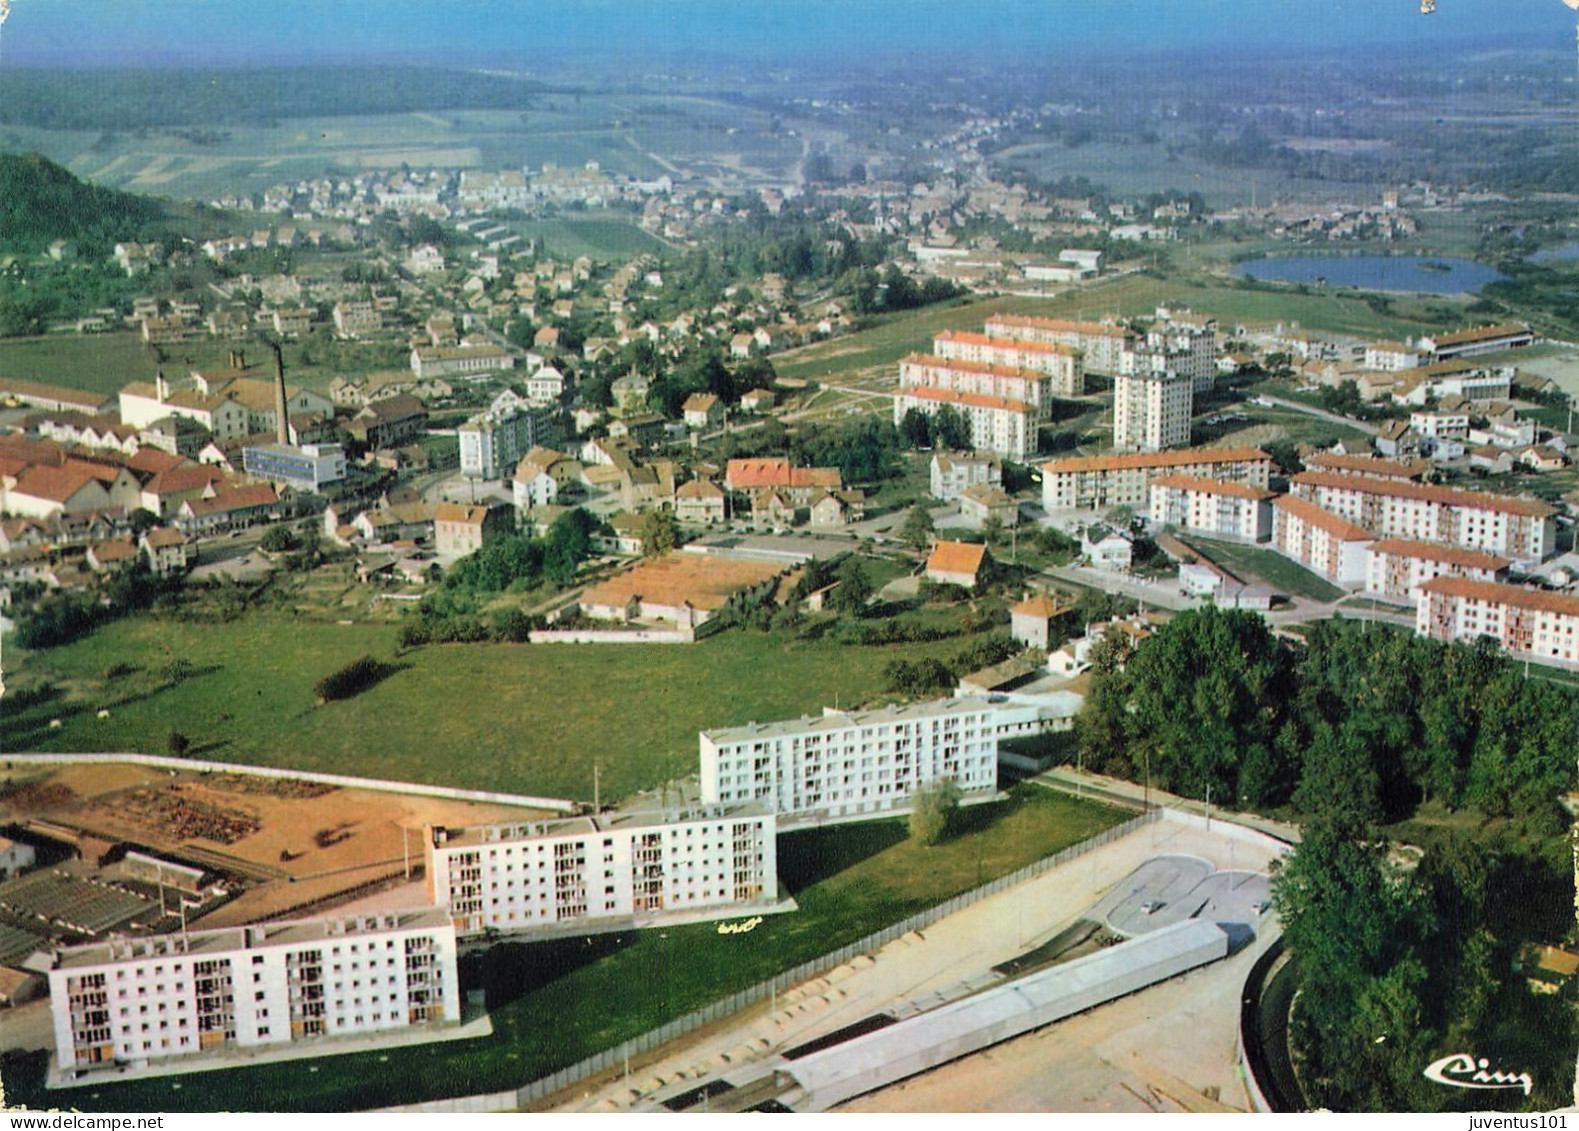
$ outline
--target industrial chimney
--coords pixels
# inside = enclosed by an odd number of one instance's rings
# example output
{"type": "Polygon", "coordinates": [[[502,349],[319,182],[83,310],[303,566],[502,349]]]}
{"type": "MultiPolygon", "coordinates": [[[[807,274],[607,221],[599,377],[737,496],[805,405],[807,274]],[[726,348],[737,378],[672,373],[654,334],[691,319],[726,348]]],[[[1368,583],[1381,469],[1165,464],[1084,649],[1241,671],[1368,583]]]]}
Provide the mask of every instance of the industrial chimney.
{"type": "Polygon", "coordinates": [[[276,441],[281,445],[289,445],[290,439],[286,390],[281,349],[278,343],[270,342],[269,345],[274,357],[275,383],[276,441]]]}

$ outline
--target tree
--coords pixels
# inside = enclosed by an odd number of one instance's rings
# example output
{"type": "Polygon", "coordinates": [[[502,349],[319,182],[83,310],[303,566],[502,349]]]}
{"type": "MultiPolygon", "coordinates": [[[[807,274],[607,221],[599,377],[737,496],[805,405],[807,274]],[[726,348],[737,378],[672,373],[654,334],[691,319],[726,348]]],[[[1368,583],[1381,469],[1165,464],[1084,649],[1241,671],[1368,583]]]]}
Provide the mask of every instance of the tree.
{"type": "Polygon", "coordinates": [[[936,846],[947,836],[953,817],[959,806],[960,790],[953,777],[921,785],[912,795],[908,827],[911,838],[926,847],[936,846]]]}
{"type": "Polygon", "coordinates": [[[912,449],[921,449],[930,447],[932,442],[930,417],[917,408],[912,407],[905,412],[899,427],[901,439],[905,446],[912,449]]]}
{"type": "Polygon", "coordinates": [[[933,519],[927,506],[923,503],[918,503],[912,507],[904,522],[898,530],[898,537],[908,545],[919,551],[925,550],[935,529],[933,519]]]}
{"type": "Polygon", "coordinates": [[[873,593],[873,588],[864,568],[858,559],[850,558],[836,571],[837,585],[828,596],[827,603],[837,611],[859,615],[865,608],[873,593]]]}
{"type": "Polygon", "coordinates": [[[937,448],[952,450],[969,450],[972,446],[972,435],[970,423],[960,412],[951,405],[945,404],[932,416],[930,424],[932,437],[937,448]]]}
{"type": "Polygon", "coordinates": [[[182,757],[190,747],[190,739],[184,733],[177,731],[172,731],[167,740],[167,748],[170,754],[175,757],[182,757]]]}
{"type": "Polygon", "coordinates": [[[679,544],[680,536],[677,523],[672,513],[666,510],[654,510],[643,516],[639,529],[642,539],[643,555],[647,557],[655,557],[674,549],[679,544]]]}

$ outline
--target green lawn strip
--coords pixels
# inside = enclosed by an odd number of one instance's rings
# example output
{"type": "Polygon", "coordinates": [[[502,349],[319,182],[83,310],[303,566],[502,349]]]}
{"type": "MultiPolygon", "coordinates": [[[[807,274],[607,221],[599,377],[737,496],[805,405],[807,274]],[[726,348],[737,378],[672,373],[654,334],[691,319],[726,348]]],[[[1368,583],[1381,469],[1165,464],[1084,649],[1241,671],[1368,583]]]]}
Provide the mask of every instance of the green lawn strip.
{"type": "Polygon", "coordinates": [[[969,808],[957,814],[958,832],[939,847],[924,848],[908,839],[903,819],[860,823],[786,834],[779,841],[780,877],[798,900],[799,911],[768,917],[747,935],[721,935],[707,924],[532,944],[501,945],[468,962],[463,983],[485,987],[495,1033],[484,1039],[319,1059],[303,1062],[134,1082],[45,1095],[39,1087],[40,1062],[7,1065],[8,1100],[36,1107],[66,1102],[84,1111],[349,1110],[519,1087],[784,971],[850,944],[892,923],[1093,836],[1134,814],[1022,785],[1005,802],[969,808]]]}
{"type": "Polygon", "coordinates": [[[1198,543],[1202,551],[1233,572],[1253,575],[1279,591],[1286,591],[1288,595],[1326,602],[1336,600],[1345,595],[1346,591],[1330,583],[1274,551],[1241,545],[1192,537],[1191,542],[1198,543]]]}
{"type": "Polygon", "coordinates": [[[886,690],[882,670],[892,659],[950,658],[973,639],[959,636],[929,644],[853,647],[781,634],[732,629],[695,645],[431,645],[396,657],[401,669],[352,700],[315,705],[313,683],[362,654],[395,659],[395,626],[325,624],[269,613],[254,613],[226,625],[196,624],[146,616],[119,621],[67,646],[30,654],[6,673],[13,686],[49,679],[67,691],[64,696],[0,718],[0,746],[8,750],[165,751],[172,731],[188,736],[194,757],[461,787],[591,799],[594,760],[599,764],[604,797],[617,797],[696,771],[698,730],[819,713],[826,704],[859,704],[886,690]],[[198,672],[174,687],[157,674],[176,657],[189,661],[198,672]],[[105,674],[116,663],[139,669],[112,681],[105,674]]]}

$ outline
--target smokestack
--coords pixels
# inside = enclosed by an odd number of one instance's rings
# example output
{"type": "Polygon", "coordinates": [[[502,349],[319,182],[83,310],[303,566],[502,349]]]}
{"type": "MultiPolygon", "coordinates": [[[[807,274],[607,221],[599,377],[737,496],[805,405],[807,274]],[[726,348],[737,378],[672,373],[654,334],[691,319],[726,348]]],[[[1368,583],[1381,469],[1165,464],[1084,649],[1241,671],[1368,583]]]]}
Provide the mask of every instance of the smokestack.
{"type": "Polygon", "coordinates": [[[289,424],[287,410],[287,397],[281,349],[277,343],[270,342],[274,360],[275,380],[276,439],[279,444],[286,445],[290,444],[289,424]]]}
{"type": "Polygon", "coordinates": [[[163,373],[162,369],[156,370],[156,400],[161,403],[165,402],[168,398],[169,394],[169,388],[168,383],[163,373]]]}

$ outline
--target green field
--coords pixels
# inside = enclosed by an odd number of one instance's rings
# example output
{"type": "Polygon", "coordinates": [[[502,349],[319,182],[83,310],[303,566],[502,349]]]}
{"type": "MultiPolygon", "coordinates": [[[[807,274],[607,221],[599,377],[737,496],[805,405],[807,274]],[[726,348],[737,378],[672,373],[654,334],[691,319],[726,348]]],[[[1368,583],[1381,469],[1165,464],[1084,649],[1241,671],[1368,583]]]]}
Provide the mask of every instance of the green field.
{"type": "Polygon", "coordinates": [[[73,644],[20,658],[8,647],[7,682],[11,687],[52,679],[68,695],[2,719],[0,749],[164,752],[173,730],[189,736],[196,757],[555,797],[592,798],[594,760],[600,765],[603,797],[619,797],[696,771],[698,730],[818,713],[824,705],[857,705],[884,691],[883,668],[892,658],[951,657],[970,644],[969,636],[923,645],[853,647],[734,629],[694,645],[433,645],[399,656],[401,670],[352,700],[317,706],[311,689],[318,679],[364,653],[385,659],[396,656],[396,627],[319,623],[260,611],[230,624],[196,624],[145,615],[114,623],[73,644]],[[157,673],[176,657],[189,661],[199,672],[172,688],[157,673]],[[105,673],[117,663],[141,669],[112,680],[105,673]]]}
{"type": "Polygon", "coordinates": [[[517,1087],[834,949],[1131,818],[1133,814],[1027,785],[1017,787],[1005,803],[977,806],[958,813],[958,833],[937,847],[925,849],[908,839],[903,820],[869,822],[783,835],[778,842],[780,881],[797,898],[798,911],[768,917],[748,935],[719,935],[711,924],[571,939],[563,942],[497,946],[463,966],[463,987],[484,986],[495,1032],[484,1039],[313,1060],[160,1079],[47,1094],[40,1088],[41,1057],[17,1058],[4,1065],[8,1102],[38,1108],[63,1104],[84,1111],[353,1110],[517,1087]]]}
{"type": "Polygon", "coordinates": [[[645,253],[660,253],[668,246],[639,227],[629,217],[616,213],[586,218],[569,213],[550,220],[520,221],[507,223],[511,230],[537,243],[539,255],[567,259],[583,256],[602,261],[624,261],[645,253]]]}
{"type": "Polygon", "coordinates": [[[1201,550],[1221,565],[1245,579],[1258,578],[1279,591],[1289,595],[1324,602],[1336,601],[1347,592],[1272,550],[1191,537],[1190,542],[1199,544],[1201,550]]]}

